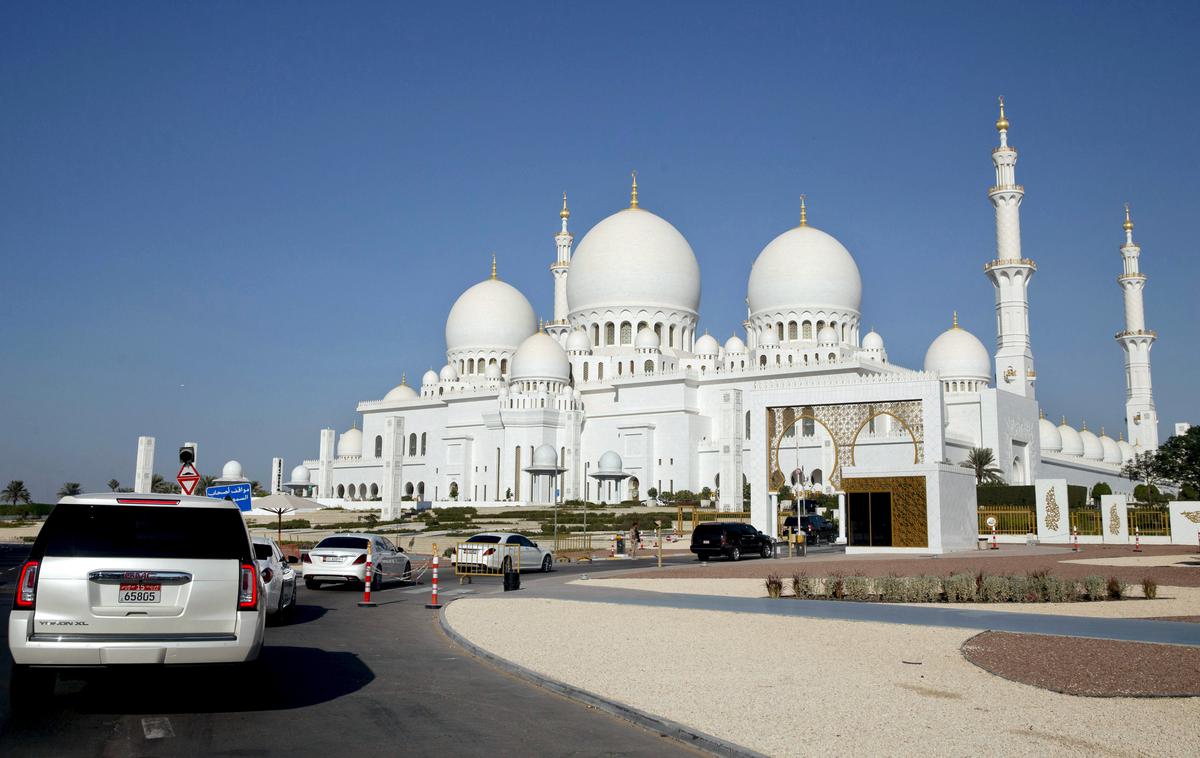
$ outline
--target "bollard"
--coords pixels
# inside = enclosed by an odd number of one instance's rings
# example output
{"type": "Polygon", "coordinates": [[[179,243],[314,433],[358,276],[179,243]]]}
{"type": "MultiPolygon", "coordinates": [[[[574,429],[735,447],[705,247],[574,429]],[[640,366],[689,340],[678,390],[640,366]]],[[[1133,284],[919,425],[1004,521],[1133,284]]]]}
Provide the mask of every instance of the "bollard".
{"type": "Polygon", "coordinates": [[[1133,552],[1142,552],[1140,544],[1140,528],[1135,526],[1135,544],[1133,552]]]}
{"type": "Polygon", "coordinates": [[[1073,527],[1073,552],[1079,552],[1079,544],[1078,531],[1077,527],[1073,527]]]}
{"type": "Polygon", "coordinates": [[[366,561],[364,575],[364,593],[363,600],[356,604],[360,607],[375,607],[377,604],[371,601],[372,569],[372,558],[371,541],[367,540],[367,546],[366,561]]]}
{"type": "Polygon", "coordinates": [[[431,603],[425,605],[426,609],[439,609],[443,606],[439,603],[438,596],[438,573],[439,557],[436,542],[432,546],[432,562],[431,567],[432,575],[431,579],[432,591],[431,603]]]}
{"type": "Polygon", "coordinates": [[[657,560],[657,564],[660,569],[663,565],[663,551],[662,544],[663,540],[661,538],[660,529],[656,527],[657,560]]]}
{"type": "Polygon", "coordinates": [[[992,535],[991,544],[989,549],[998,550],[998,545],[996,528],[994,525],[991,527],[992,535]]]}

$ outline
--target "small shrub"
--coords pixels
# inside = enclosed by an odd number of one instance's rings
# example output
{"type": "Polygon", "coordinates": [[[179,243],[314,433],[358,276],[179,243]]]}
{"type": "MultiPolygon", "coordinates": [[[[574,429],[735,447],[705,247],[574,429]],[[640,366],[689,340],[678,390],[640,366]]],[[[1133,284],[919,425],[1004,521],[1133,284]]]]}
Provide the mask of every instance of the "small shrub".
{"type": "Polygon", "coordinates": [[[783,584],[781,578],[775,574],[770,574],[765,581],[768,597],[773,598],[781,598],[783,584]]]}
{"type": "Polygon", "coordinates": [[[909,602],[917,602],[928,603],[942,601],[942,582],[940,577],[923,575],[910,578],[907,583],[909,602]]]}
{"type": "Polygon", "coordinates": [[[979,581],[979,598],[985,602],[1011,602],[1013,598],[1010,576],[982,575],[979,581]]]}
{"type": "Polygon", "coordinates": [[[1153,578],[1145,577],[1141,583],[1144,595],[1146,599],[1156,599],[1157,595],[1157,583],[1153,578]]]}
{"type": "Polygon", "coordinates": [[[795,597],[801,599],[808,599],[813,598],[816,594],[814,580],[802,572],[793,574],[792,579],[792,587],[795,597]]]}
{"type": "Polygon", "coordinates": [[[1007,578],[1010,585],[1010,596],[1012,602],[1038,602],[1042,599],[1035,579],[1029,576],[1019,575],[1012,575],[1007,578]]]}
{"type": "Polygon", "coordinates": [[[976,576],[969,574],[957,574],[946,577],[942,580],[943,589],[947,602],[973,602],[977,599],[978,587],[976,576]]]}
{"type": "Polygon", "coordinates": [[[840,575],[833,575],[823,579],[823,593],[826,598],[831,599],[843,599],[845,595],[844,588],[844,578],[840,575]]]}
{"type": "Polygon", "coordinates": [[[847,576],[842,580],[843,590],[843,595],[845,599],[857,601],[866,601],[874,598],[872,584],[871,580],[867,577],[860,575],[847,576]]]}
{"type": "Polygon", "coordinates": [[[1092,601],[1097,601],[1104,600],[1107,594],[1105,579],[1099,575],[1088,575],[1083,580],[1083,593],[1087,600],[1092,601]]]}
{"type": "Polygon", "coordinates": [[[1075,581],[1062,579],[1058,577],[1047,575],[1041,579],[1042,595],[1045,602],[1059,603],[1066,602],[1073,602],[1076,598],[1075,581]]]}
{"type": "Polygon", "coordinates": [[[1120,600],[1128,593],[1128,585],[1115,576],[1111,576],[1107,579],[1106,586],[1106,595],[1109,600],[1120,600]]]}
{"type": "Polygon", "coordinates": [[[893,575],[889,576],[875,579],[875,589],[878,594],[881,601],[894,603],[905,601],[907,583],[904,577],[893,575]]]}

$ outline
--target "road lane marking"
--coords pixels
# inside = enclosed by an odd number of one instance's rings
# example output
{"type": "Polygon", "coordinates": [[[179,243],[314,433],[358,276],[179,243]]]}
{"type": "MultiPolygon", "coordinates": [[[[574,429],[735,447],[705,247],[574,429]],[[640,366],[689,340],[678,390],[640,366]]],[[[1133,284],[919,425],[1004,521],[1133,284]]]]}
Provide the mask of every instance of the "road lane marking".
{"type": "Polygon", "coordinates": [[[170,738],[176,737],[169,718],[163,717],[141,718],[142,727],[146,740],[170,738]]]}

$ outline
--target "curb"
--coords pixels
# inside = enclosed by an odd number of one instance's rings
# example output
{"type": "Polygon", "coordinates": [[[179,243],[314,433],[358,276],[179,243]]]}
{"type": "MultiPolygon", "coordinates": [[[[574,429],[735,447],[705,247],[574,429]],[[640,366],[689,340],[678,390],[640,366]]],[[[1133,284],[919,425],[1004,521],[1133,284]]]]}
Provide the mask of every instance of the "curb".
{"type": "Polygon", "coordinates": [[[538,686],[564,696],[581,704],[598,709],[681,742],[692,747],[714,755],[741,758],[768,758],[765,754],[757,752],[675,722],[542,675],[485,650],[471,642],[452,628],[446,620],[446,606],[439,611],[439,620],[442,630],[450,639],[473,655],[489,662],[507,672],[538,686]]]}

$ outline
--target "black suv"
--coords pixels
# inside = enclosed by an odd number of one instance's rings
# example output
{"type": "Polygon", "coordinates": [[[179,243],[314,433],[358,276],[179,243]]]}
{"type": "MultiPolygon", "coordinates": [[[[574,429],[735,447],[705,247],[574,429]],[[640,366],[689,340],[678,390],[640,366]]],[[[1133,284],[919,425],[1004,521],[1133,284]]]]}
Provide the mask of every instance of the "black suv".
{"type": "Polygon", "coordinates": [[[737,562],[743,555],[757,554],[764,558],[771,557],[772,539],[748,524],[732,522],[700,523],[692,533],[691,552],[696,554],[699,560],[707,560],[719,554],[737,562]]]}
{"type": "Polygon", "coordinates": [[[813,545],[817,545],[823,540],[831,545],[838,537],[838,529],[834,523],[817,514],[806,514],[798,517],[794,516],[785,517],[784,528],[791,529],[797,529],[797,522],[799,523],[798,530],[804,533],[806,542],[813,545]]]}

